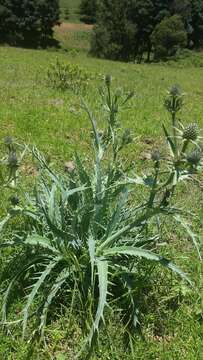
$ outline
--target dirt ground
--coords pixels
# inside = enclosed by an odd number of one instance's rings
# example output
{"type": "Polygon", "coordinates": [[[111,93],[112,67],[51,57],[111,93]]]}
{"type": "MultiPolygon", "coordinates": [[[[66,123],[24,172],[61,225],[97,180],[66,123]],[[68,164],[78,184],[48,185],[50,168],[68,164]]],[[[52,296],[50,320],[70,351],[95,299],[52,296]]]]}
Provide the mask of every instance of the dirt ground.
{"type": "Polygon", "coordinates": [[[61,23],[60,26],[57,26],[58,30],[63,31],[61,32],[72,31],[89,31],[94,27],[91,25],[80,23],[61,23]]]}

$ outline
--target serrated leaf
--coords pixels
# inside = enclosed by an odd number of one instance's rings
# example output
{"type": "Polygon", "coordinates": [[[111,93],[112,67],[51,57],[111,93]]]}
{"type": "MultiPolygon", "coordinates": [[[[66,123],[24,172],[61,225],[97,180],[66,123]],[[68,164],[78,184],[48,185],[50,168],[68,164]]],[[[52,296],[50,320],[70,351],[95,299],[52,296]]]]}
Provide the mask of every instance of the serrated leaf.
{"type": "Polygon", "coordinates": [[[111,248],[107,250],[104,250],[103,255],[104,256],[113,256],[126,255],[140,257],[150,260],[158,262],[165,267],[169,268],[170,269],[174,272],[178,274],[184,279],[191,284],[192,284],[188,277],[187,276],[182,270],[177,267],[169,260],[150,251],[138,248],[132,247],[122,246],[124,247],[117,247],[111,248]]]}
{"type": "Polygon", "coordinates": [[[43,308],[41,316],[40,324],[39,328],[42,336],[44,335],[44,329],[46,324],[47,316],[48,311],[51,304],[58,291],[59,291],[61,287],[69,276],[70,276],[70,272],[69,269],[63,269],[54,281],[54,283],[48,295],[44,305],[43,308]]]}
{"type": "Polygon", "coordinates": [[[97,265],[98,274],[99,288],[99,298],[95,319],[93,325],[88,338],[89,344],[91,344],[94,335],[97,330],[98,332],[99,325],[102,318],[103,320],[103,314],[107,301],[108,280],[108,262],[103,260],[98,259],[96,263],[97,265]]]}
{"type": "Polygon", "coordinates": [[[190,238],[191,238],[196,249],[199,257],[200,259],[201,260],[202,260],[202,256],[201,255],[199,246],[197,240],[196,241],[197,236],[198,235],[194,234],[188,223],[184,220],[178,215],[174,215],[174,219],[185,229],[190,238]]]}
{"type": "Polygon", "coordinates": [[[24,244],[30,245],[33,246],[39,246],[44,248],[45,249],[52,251],[54,253],[58,254],[58,252],[51,244],[50,240],[48,238],[40,236],[36,234],[37,235],[32,235],[28,236],[24,242],[24,244]]]}
{"type": "Polygon", "coordinates": [[[34,299],[38,292],[40,288],[43,284],[45,280],[52,271],[57,264],[60,259],[59,257],[58,260],[56,259],[48,264],[45,269],[41,274],[38,279],[32,287],[32,290],[29,295],[28,298],[26,305],[23,309],[23,315],[24,313],[23,320],[23,339],[25,336],[25,332],[26,330],[28,317],[29,313],[29,309],[30,307],[33,303],[34,299]]]}

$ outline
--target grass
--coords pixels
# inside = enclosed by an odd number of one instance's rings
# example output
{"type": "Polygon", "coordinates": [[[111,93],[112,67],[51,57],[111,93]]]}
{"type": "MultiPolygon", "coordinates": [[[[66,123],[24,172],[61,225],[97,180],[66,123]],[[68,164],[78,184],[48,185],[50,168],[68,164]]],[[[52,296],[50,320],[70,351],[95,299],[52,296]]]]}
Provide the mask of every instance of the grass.
{"type": "Polygon", "coordinates": [[[62,18],[64,16],[64,12],[67,8],[69,11],[69,21],[74,22],[78,22],[79,20],[79,16],[78,14],[79,10],[80,0],[60,0],[60,5],[62,14],[62,18]]]}
{"type": "MultiPolygon", "coordinates": [[[[62,61],[76,63],[87,70],[92,76],[87,96],[87,100],[96,113],[99,106],[95,89],[99,85],[104,74],[111,73],[116,86],[121,86],[125,89],[135,89],[136,98],[131,107],[125,114],[124,125],[132,129],[136,141],[130,148],[127,156],[136,160],[138,168],[152,147],[160,147],[161,123],[168,121],[168,116],[162,104],[167,88],[178,82],[186,93],[186,105],[180,117],[186,122],[197,122],[203,129],[203,68],[197,64],[193,65],[190,61],[169,64],[134,65],[95,59],[87,56],[87,42],[81,52],[81,45],[75,44],[76,36],[88,36],[74,33],[67,34],[63,45],[70,51],[64,52],[33,50],[5,47],[0,47],[0,115],[1,121],[0,138],[11,135],[23,142],[34,144],[50,158],[54,165],[63,170],[64,163],[72,159],[75,150],[84,153],[89,147],[90,136],[87,120],[80,108],[79,99],[68,92],[63,94],[47,87],[46,81],[46,73],[50,63],[58,58],[62,61]]],[[[109,322],[109,333],[102,333],[100,351],[95,355],[95,359],[107,360],[134,359],[149,360],[153,359],[166,360],[176,359],[187,360],[200,360],[202,355],[202,328],[201,309],[197,294],[181,285],[164,272],[161,276],[158,284],[152,281],[157,278],[155,274],[146,290],[146,296],[144,305],[146,316],[141,319],[142,335],[137,336],[134,356],[127,352],[121,338],[122,332],[117,323],[109,322]],[[165,288],[169,281],[171,287],[165,288]]],[[[63,360],[72,359],[80,341],[80,333],[76,318],[72,327],[67,329],[66,317],[65,314],[48,327],[47,348],[36,348],[34,358],[42,360],[49,359],[63,360]]],[[[170,233],[166,233],[167,249],[169,255],[181,266],[187,263],[186,268],[195,282],[200,293],[201,285],[200,281],[202,270],[195,252],[188,242],[183,232],[174,238],[175,229],[172,223],[170,233]]],[[[0,360],[23,360],[28,346],[21,340],[20,329],[16,327],[6,335],[0,329],[0,360]]],[[[184,206],[186,194],[188,207],[196,207],[201,215],[202,212],[202,193],[195,191],[188,194],[184,187],[182,194],[184,206]]],[[[28,165],[23,171],[26,178],[32,177],[33,169],[28,165]]],[[[201,53],[198,58],[202,59],[201,53]]]]}

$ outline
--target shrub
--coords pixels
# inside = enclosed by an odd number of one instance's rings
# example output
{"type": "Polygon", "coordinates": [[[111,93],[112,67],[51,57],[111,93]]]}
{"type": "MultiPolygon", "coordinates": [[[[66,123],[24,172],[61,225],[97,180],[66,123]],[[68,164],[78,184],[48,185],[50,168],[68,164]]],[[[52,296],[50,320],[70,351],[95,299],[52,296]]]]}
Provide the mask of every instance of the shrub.
{"type": "MultiPolygon", "coordinates": [[[[100,89],[105,126],[102,131],[97,129],[97,122],[84,101],[82,105],[87,114],[92,127],[93,145],[93,161],[88,164],[76,154],[74,166],[70,166],[66,175],[60,175],[48,166],[42,155],[35,148],[31,151],[37,161],[41,174],[37,185],[19,214],[26,220],[21,234],[13,232],[13,237],[10,246],[21,248],[18,258],[9,264],[12,273],[4,296],[2,312],[3,316],[2,324],[9,325],[7,318],[8,307],[14,300],[12,294],[18,283],[25,286],[24,295],[26,295],[24,307],[16,321],[22,322],[24,337],[25,335],[29,318],[35,316],[36,320],[34,324],[35,335],[43,336],[50,309],[62,302],[67,306],[69,315],[78,314],[81,320],[80,324],[84,334],[88,334],[85,342],[89,357],[99,333],[100,326],[106,315],[107,306],[121,313],[129,337],[138,322],[138,295],[142,281],[146,281],[146,270],[149,263],[158,264],[171,270],[190,282],[186,275],[168,259],[157,253],[156,247],[159,243],[159,226],[162,219],[170,219],[182,225],[192,239],[198,251],[198,243],[190,228],[183,218],[187,212],[179,208],[174,196],[179,184],[193,178],[202,167],[202,153],[199,144],[199,130],[196,124],[183,127],[177,120],[177,115],[182,106],[183,97],[178,87],[174,86],[170,91],[164,103],[171,116],[171,129],[162,126],[170,150],[166,156],[159,150],[152,151],[151,164],[146,176],[134,175],[133,164],[128,165],[120,158],[123,149],[134,140],[128,130],[121,130],[119,119],[119,112],[133,96],[132,92],[124,96],[121,90],[112,91],[111,76],[106,76],[104,88],[100,89]],[[141,203],[138,195],[141,190],[144,197],[141,203]]],[[[3,243],[1,247],[9,246],[3,243]]]]}
{"type": "Polygon", "coordinates": [[[154,50],[154,56],[156,60],[166,59],[171,56],[174,56],[179,49],[185,47],[187,43],[187,35],[185,30],[184,25],[181,19],[177,14],[173,16],[168,18],[163,19],[160,24],[157,25],[153,32],[151,37],[154,50]]]}
{"type": "Polygon", "coordinates": [[[45,46],[51,42],[53,34],[53,26],[59,23],[59,0],[1,0],[0,9],[0,41],[9,43],[12,45],[23,45],[31,47],[39,46],[45,46]]]}
{"type": "Polygon", "coordinates": [[[57,59],[56,63],[52,64],[48,70],[47,75],[48,85],[54,88],[59,90],[64,91],[70,90],[77,94],[84,94],[86,91],[88,86],[89,80],[89,76],[85,70],[76,65],[68,63],[62,63],[57,59]]]}

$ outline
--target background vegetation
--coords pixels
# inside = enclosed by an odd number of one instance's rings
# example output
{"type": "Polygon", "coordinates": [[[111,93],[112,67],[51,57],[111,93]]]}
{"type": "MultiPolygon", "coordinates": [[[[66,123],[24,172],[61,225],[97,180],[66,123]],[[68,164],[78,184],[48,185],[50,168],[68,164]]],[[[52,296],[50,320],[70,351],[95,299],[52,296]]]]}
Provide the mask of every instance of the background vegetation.
{"type": "Polygon", "coordinates": [[[45,0],[41,1],[35,0],[22,1],[14,0],[2,0],[0,4],[0,30],[1,34],[0,39],[0,43],[8,43],[11,45],[18,45],[30,47],[35,47],[40,46],[44,47],[53,43],[53,26],[59,22],[59,14],[60,12],[58,0],[45,0]]]}

